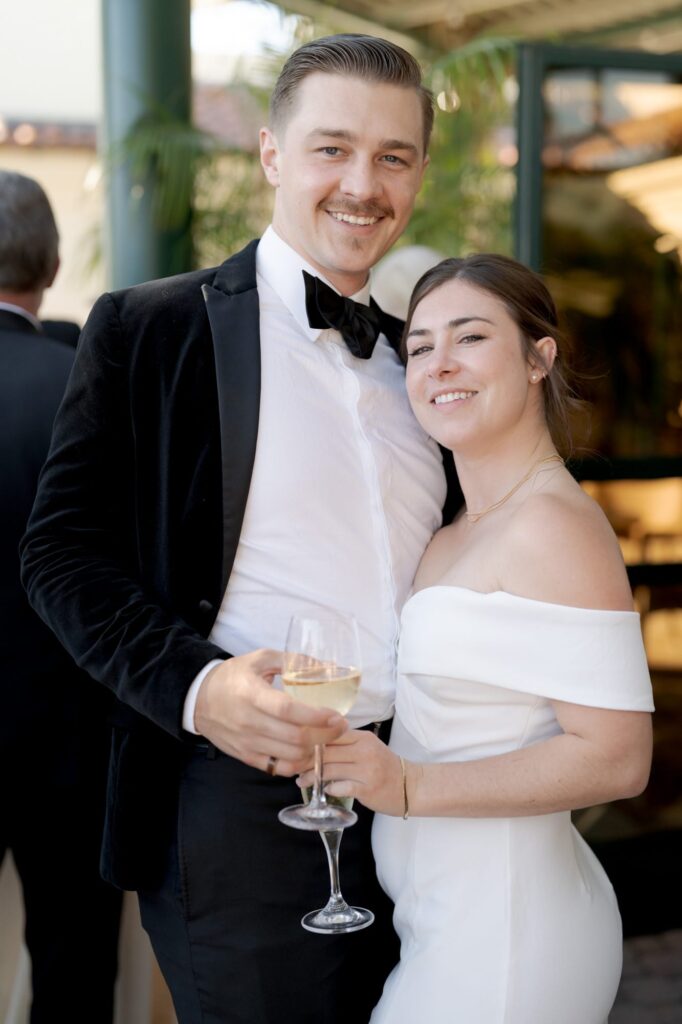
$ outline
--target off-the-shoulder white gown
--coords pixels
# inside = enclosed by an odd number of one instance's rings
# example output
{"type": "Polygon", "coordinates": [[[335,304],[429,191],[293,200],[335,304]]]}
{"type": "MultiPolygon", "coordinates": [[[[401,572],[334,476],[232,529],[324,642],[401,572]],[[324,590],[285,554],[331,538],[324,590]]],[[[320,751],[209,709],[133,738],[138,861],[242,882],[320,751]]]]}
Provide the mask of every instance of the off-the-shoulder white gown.
{"type": "MultiPolygon", "coordinates": [[[[495,818],[400,818],[376,815],[372,840],[381,884],[395,903],[394,923],[401,941],[401,957],[372,1016],[373,1024],[604,1024],[615,997],[621,970],[621,921],[614,893],[601,865],[571,823],[569,811],[529,817],[495,818]]],[[[423,762],[463,761],[499,754],[537,743],[560,732],[550,699],[603,708],[652,711],[650,682],[637,613],[579,609],[534,601],[501,592],[483,594],[457,587],[435,586],[415,593],[403,610],[396,709],[390,747],[407,758],[423,762]]]]}

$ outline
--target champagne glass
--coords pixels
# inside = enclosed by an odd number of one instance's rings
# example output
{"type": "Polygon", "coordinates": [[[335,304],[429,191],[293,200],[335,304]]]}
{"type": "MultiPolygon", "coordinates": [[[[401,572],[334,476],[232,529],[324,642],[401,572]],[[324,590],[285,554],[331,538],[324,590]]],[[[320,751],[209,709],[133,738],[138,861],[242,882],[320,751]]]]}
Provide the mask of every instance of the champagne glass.
{"type": "MultiPolygon", "coordinates": [[[[315,616],[295,615],[291,619],[286,642],[282,679],[285,690],[293,697],[315,707],[326,707],[345,715],[354,703],[360,680],[360,657],[357,627],[352,617],[319,613],[315,616]]],[[[323,753],[321,744],[314,747],[314,784],[309,802],[284,808],[279,813],[279,820],[291,827],[315,831],[327,831],[346,828],[357,821],[356,813],[325,796],[322,775],[323,753]]]]}
{"type": "MultiPolygon", "coordinates": [[[[295,697],[311,705],[330,707],[345,715],[354,702],[360,680],[359,643],[356,624],[352,617],[319,615],[315,617],[293,616],[288,633],[282,678],[285,689],[295,697]]],[[[322,774],[322,747],[315,746],[314,787],[302,791],[306,803],[286,808],[279,812],[279,820],[293,827],[319,831],[327,856],[330,878],[330,896],[326,906],[306,914],[301,921],[302,926],[312,932],[327,934],[354,932],[365,928],[374,922],[374,914],[365,908],[349,906],[342,895],[339,876],[339,848],[344,828],[357,822],[357,815],[351,810],[353,799],[329,797],[325,795],[322,774]]]]}

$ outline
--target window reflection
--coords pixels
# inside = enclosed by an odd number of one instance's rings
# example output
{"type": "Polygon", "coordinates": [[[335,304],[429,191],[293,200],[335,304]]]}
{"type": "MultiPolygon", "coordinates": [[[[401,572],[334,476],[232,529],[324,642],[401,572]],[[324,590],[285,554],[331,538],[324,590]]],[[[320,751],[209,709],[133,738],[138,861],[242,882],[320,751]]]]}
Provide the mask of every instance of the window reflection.
{"type": "Polygon", "coordinates": [[[583,377],[580,390],[590,405],[575,425],[581,447],[570,469],[606,511],[621,544],[642,626],[656,702],[653,769],[648,789],[639,798],[578,812],[577,825],[610,869],[616,884],[626,927],[639,928],[644,901],[631,901],[633,871],[645,855],[655,867],[662,892],[674,891],[678,858],[671,834],[682,831],[680,728],[682,716],[682,67],[678,58],[543,46],[524,50],[519,164],[527,176],[519,175],[520,218],[519,251],[543,273],[558,304],[562,320],[575,347],[576,364],[583,377]],[[536,74],[541,74],[543,123],[538,141],[536,74]],[[536,146],[540,140],[542,186],[535,197],[530,193],[537,179],[536,146]],[[541,235],[536,235],[538,205],[541,235]]]}
{"type": "Polygon", "coordinates": [[[543,92],[545,115],[543,151],[543,270],[576,348],[576,364],[584,379],[583,390],[593,407],[577,426],[589,447],[609,457],[673,456],[682,453],[682,84],[668,73],[607,68],[564,68],[552,70],[546,77],[543,92]]]}
{"type": "Polygon", "coordinates": [[[626,564],[631,565],[640,563],[655,564],[677,562],[682,563],[682,478],[664,478],[649,480],[583,481],[582,486],[603,508],[619,540],[626,564]]]}
{"type": "Polygon", "coordinates": [[[657,572],[657,567],[663,569],[682,565],[682,477],[646,480],[582,481],[582,486],[603,508],[618,538],[627,566],[642,570],[631,574],[635,603],[641,616],[644,640],[650,669],[669,670],[682,669],[682,573],[657,572]]]}

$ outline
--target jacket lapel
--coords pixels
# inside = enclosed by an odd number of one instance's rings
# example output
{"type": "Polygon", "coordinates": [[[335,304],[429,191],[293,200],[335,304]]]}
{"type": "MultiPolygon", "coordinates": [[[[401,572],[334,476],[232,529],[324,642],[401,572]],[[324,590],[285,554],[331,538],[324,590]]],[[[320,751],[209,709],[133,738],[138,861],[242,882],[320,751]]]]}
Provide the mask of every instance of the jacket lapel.
{"type": "Polygon", "coordinates": [[[202,287],[212,334],[217,378],[221,447],[223,523],[223,550],[221,584],[224,593],[232,569],[241,531],[255,457],[259,416],[261,374],[258,295],[256,282],[255,255],[258,242],[254,241],[219,268],[212,286],[206,285],[202,287]]]}

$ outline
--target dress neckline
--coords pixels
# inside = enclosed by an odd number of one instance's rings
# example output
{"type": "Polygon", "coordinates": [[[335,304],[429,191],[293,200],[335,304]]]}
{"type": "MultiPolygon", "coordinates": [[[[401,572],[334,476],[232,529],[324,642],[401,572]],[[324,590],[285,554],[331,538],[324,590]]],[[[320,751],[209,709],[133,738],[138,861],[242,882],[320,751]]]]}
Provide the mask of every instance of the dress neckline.
{"type": "Polygon", "coordinates": [[[574,613],[585,616],[631,616],[639,620],[639,613],[634,610],[602,609],[586,608],[578,606],[560,604],[553,602],[548,602],[513,594],[507,591],[497,590],[486,592],[479,591],[459,585],[436,584],[421,588],[410,595],[404,605],[403,610],[417,597],[428,592],[441,591],[470,596],[475,599],[501,599],[512,603],[517,602],[542,608],[555,609],[569,614],[574,613]]]}

